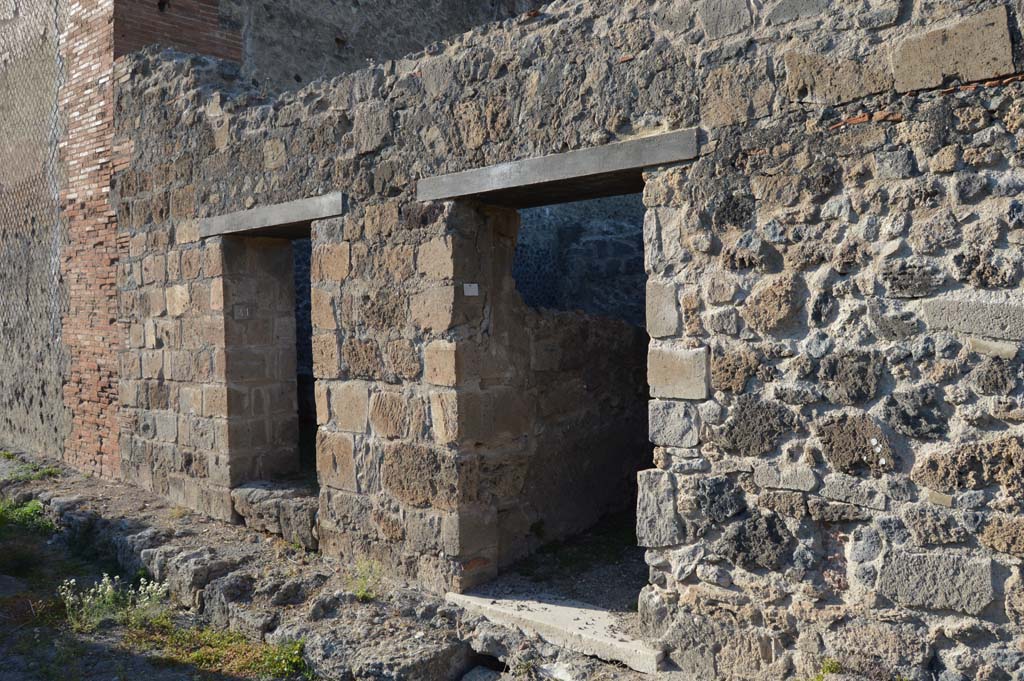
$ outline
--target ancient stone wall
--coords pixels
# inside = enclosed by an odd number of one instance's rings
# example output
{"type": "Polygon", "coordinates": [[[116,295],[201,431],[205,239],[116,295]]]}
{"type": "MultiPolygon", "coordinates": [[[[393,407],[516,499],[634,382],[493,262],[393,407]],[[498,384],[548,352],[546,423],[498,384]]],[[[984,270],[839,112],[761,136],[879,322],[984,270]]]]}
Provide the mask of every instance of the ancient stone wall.
{"type": "Polygon", "coordinates": [[[62,388],[67,360],[63,347],[61,321],[67,302],[67,294],[60,276],[61,251],[67,239],[67,228],[59,213],[62,172],[56,149],[64,123],[57,105],[59,89],[65,76],[58,43],[66,20],[64,3],[7,3],[0,10],[0,118],[3,122],[4,139],[0,147],[0,306],[0,445],[39,453],[60,454],[68,427],[69,416],[65,409],[62,388]]]}
{"type": "MultiPolygon", "coordinates": [[[[455,320],[454,342],[429,343],[425,350],[427,380],[456,388],[457,430],[453,431],[460,456],[479,460],[479,472],[464,484],[478,504],[459,511],[494,529],[477,528],[477,542],[489,534],[490,548],[498,550],[492,568],[501,568],[547,543],[579,533],[594,524],[603,514],[628,508],[634,502],[634,474],[650,460],[645,411],[636,407],[647,398],[644,370],[645,337],[642,332],[625,321],[575,312],[538,311],[524,304],[511,273],[521,218],[514,210],[472,210],[466,206],[454,240],[456,292],[467,297],[455,320]],[[455,368],[454,375],[442,369],[439,382],[431,379],[436,365],[455,368]]],[[[419,299],[412,299],[412,313],[417,314],[419,299]]]]}
{"type": "MultiPolygon", "coordinates": [[[[417,178],[691,126],[702,128],[702,157],[688,165],[648,172],[645,228],[650,429],[657,467],[641,474],[638,532],[653,571],[640,603],[648,636],[664,643],[674,664],[702,678],[811,676],[829,656],[861,674],[1006,678],[1020,673],[1020,521],[1022,272],[1018,142],[1024,87],[1016,78],[1020,8],[998,2],[770,2],[753,12],[744,1],[708,0],[699,3],[554,3],[539,15],[461,37],[423,57],[390,62],[266,102],[229,79],[219,62],[150,52],[131,59],[118,93],[118,135],[135,143],[117,202],[126,236],[140,240],[139,261],[160,251],[217,249],[194,234],[194,218],[339,190],[351,195],[348,216],[313,226],[314,364],[318,381],[321,546],[346,557],[366,552],[433,588],[463,588],[494,573],[502,556],[482,492],[518,470],[498,439],[538,422],[514,407],[547,345],[531,346],[529,371],[519,328],[543,332],[544,320],[524,323],[511,292],[513,217],[473,203],[419,204],[413,198],[417,178]]],[[[512,547],[524,537],[509,515],[512,547]]],[[[160,409],[179,415],[174,398],[160,409]]]]}
{"type": "Polygon", "coordinates": [[[243,59],[243,36],[241,26],[229,18],[221,0],[116,0],[114,4],[113,26],[115,58],[130,53],[152,44],[157,44],[239,62],[243,59]]]}
{"type": "Polygon", "coordinates": [[[839,109],[836,121],[853,120],[834,129],[791,111],[744,138],[711,137],[709,153],[691,166],[652,174],[647,186],[650,356],[650,424],[658,468],[641,473],[638,534],[652,569],[652,582],[640,600],[648,637],[670,644],[677,665],[699,676],[810,674],[826,656],[869,678],[948,668],[975,679],[995,670],[1020,671],[1018,606],[1021,522],[1022,380],[1023,261],[1016,176],[1019,83],[1007,87],[925,94],[839,109]],[[961,632],[976,625],[992,631],[988,649],[961,632]],[[718,654],[710,649],[713,641],[728,642],[718,654]]]}
{"type": "MultiPolygon", "coordinates": [[[[334,3],[323,0],[288,0],[271,3],[255,3],[242,0],[220,0],[220,23],[235,28],[243,37],[243,77],[274,92],[297,89],[314,80],[357,70],[371,63],[397,58],[420,50],[426,45],[474,28],[520,14],[540,4],[539,0],[381,0],[369,3],[346,0],[334,3]]],[[[215,55],[205,50],[187,50],[215,55]]]]}
{"type": "Polygon", "coordinates": [[[590,314],[624,320],[640,328],[644,325],[644,292],[647,279],[643,261],[643,226],[645,209],[640,195],[629,195],[520,210],[521,226],[517,239],[513,273],[519,291],[529,306],[557,310],[581,310],[590,314]]]}

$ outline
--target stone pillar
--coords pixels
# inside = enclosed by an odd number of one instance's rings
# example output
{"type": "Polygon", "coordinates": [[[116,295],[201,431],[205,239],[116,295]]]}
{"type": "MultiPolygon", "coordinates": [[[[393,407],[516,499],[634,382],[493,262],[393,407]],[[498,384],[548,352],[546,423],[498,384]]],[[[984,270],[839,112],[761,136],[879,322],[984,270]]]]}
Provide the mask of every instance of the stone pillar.
{"type": "Polygon", "coordinates": [[[475,464],[459,452],[456,393],[455,330],[463,319],[461,293],[456,285],[450,207],[394,202],[355,207],[347,217],[313,224],[312,287],[313,357],[318,418],[317,467],[321,487],[319,521],[321,550],[350,562],[362,557],[380,563],[384,572],[415,580],[434,591],[462,590],[465,573],[474,571],[479,564],[464,560],[463,544],[475,527],[460,511],[475,474],[475,464]]]}

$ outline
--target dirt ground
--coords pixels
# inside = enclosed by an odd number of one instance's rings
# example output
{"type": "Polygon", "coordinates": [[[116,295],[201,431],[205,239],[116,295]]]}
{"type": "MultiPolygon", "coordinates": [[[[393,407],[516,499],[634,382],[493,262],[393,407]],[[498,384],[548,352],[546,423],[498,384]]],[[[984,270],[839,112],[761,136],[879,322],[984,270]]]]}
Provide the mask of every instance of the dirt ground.
{"type": "Polygon", "coordinates": [[[555,601],[577,601],[616,613],[621,621],[623,634],[636,635],[639,629],[637,610],[639,593],[648,582],[649,569],[644,560],[644,550],[636,545],[635,518],[631,512],[607,517],[589,531],[565,541],[545,547],[481,589],[482,593],[499,597],[522,595],[537,598],[539,594],[555,601]]]}
{"type": "MultiPolygon", "coordinates": [[[[561,681],[634,681],[645,678],[619,666],[566,651],[524,632],[494,625],[445,602],[438,596],[384,580],[380,574],[361,574],[317,553],[309,553],[274,536],[204,518],[138,489],[102,481],[27,456],[0,455],[0,504],[42,503],[49,528],[0,526],[0,681],[246,681],[308,678],[345,681],[456,681],[499,681],[554,679],[561,681]],[[148,627],[104,620],[94,631],[74,631],[69,624],[56,588],[69,577],[82,586],[94,583],[103,573],[120,574],[127,583],[139,578],[140,555],[149,551],[148,566],[161,566],[171,592],[168,612],[158,627],[148,627]],[[290,675],[264,673],[275,654],[295,653],[295,642],[302,642],[302,652],[290,675]]],[[[642,552],[635,548],[629,518],[616,518],[575,540],[547,549],[520,565],[495,587],[542,589],[621,612],[625,627],[635,620],[636,596],[647,577],[642,552]]]]}
{"type": "MultiPolygon", "coordinates": [[[[80,585],[91,584],[101,579],[103,573],[118,573],[117,565],[96,555],[90,555],[87,547],[75,547],[44,531],[35,531],[8,524],[0,527],[0,661],[0,681],[196,681],[224,681],[255,677],[233,676],[208,672],[194,665],[175,663],[159,650],[149,649],[132,640],[128,627],[111,622],[92,632],[75,632],[67,621],[57,589],[65,579],[74,579],[80,585]]],[[[185,628],[199,625],[185,617],[179,617],[177,625],[185,628]]]]}

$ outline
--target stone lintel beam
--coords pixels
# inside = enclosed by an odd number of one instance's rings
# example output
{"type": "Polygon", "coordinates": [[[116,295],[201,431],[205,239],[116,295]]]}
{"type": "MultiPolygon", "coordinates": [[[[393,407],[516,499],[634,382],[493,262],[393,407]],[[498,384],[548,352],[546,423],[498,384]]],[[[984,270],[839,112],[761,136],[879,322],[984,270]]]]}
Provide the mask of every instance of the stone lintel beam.
{"type": "Polygon", "coordinates": [[[700,154],[697,129],[686,129],[592,148],[512,162],[441,176],[421,179],[416,190],[419,201],[431,201],[473,198],[487,203],[515,208],[524,208],[608,196],[637,193],[643,190],[642,172],[649,168],[692,160],[700,154]]]}
{"type": "Polygon", "coordinates": [[[338,192],[320,196],[250,209],[220,216],[199,220],[199,233],[202,238],[230,235],[290,238],[304,238],[310,236],[310,225],[312,221],[343,215],[347,208],[347,197],[344,193],[338,192]]]}

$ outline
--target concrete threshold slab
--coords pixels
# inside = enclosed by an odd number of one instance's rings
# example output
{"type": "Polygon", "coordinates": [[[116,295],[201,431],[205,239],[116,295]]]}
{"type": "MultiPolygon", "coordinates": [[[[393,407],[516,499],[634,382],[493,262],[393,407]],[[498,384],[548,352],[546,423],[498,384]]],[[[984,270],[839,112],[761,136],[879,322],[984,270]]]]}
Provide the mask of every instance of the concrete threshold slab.
{"type": "Polygon", "coordinates": [[[623,663],[635,671],[646,673],[657,673],[664,657],[663,652],[642,641],[630,638],[619,632],[619,623],[614,613],[577,601],[548,598],[543,595],[495,597],[484,594],[450,594],[445,597],[449,602],[500,625],[516,627],[539,636],[550,643],[572,651],[604,660],[623,663]]]}

